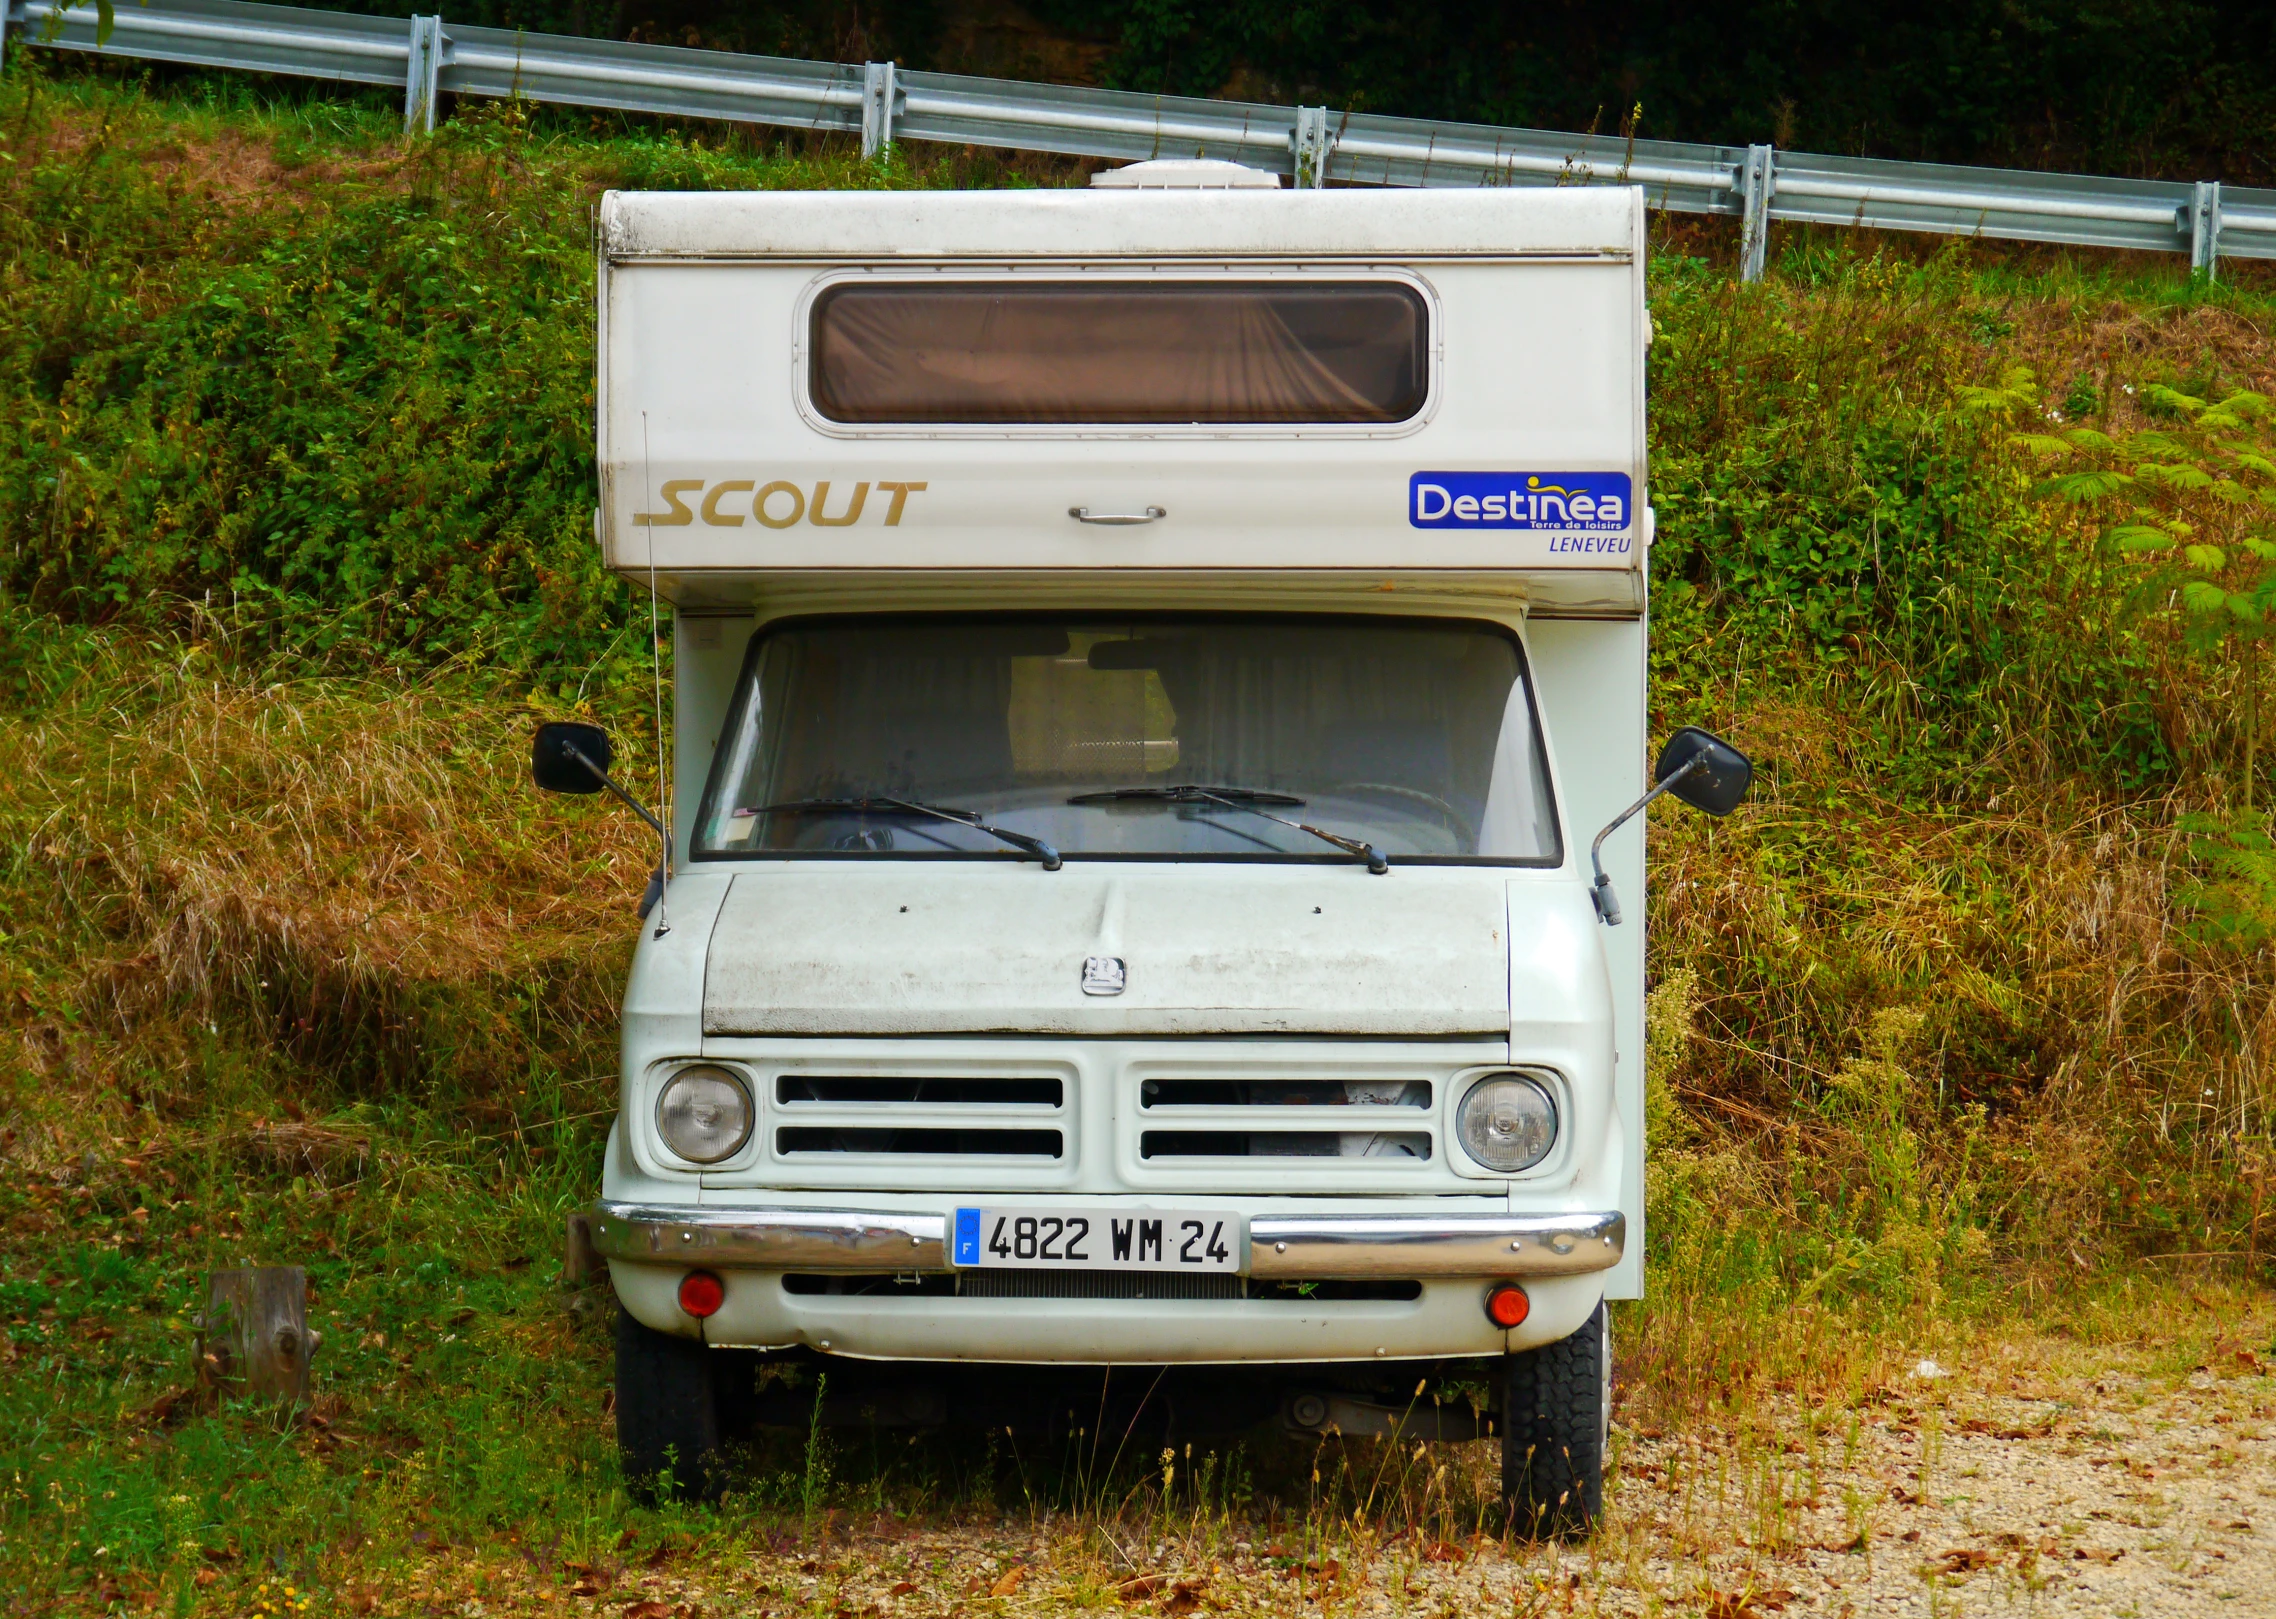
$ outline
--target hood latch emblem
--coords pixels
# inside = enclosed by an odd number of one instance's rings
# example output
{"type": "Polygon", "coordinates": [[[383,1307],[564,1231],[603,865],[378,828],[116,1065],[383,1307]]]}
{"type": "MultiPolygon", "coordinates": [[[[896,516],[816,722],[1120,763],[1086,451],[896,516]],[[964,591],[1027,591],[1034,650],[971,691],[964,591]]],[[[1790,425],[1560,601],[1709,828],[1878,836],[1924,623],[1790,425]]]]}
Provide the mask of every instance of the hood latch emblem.
{"type": "Polygon", "coordinates": [[[1083,994],[1097,996],[1109,996],[1123,994],[1128,979],[1126,965],[1122,958],[1107,956],[1093,956],[1085,959],[1081,974],[1080,986],[1083,994]]]}

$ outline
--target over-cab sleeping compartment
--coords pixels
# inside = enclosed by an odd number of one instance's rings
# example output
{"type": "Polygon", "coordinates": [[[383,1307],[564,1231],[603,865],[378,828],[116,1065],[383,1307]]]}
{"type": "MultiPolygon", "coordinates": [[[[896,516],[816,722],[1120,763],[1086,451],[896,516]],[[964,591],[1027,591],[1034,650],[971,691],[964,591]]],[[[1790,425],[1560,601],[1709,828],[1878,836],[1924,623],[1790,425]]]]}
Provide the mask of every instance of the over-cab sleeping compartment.
{"type": "Polygon", "coordinates": [[[690,579],[850,570],[1523,571],[1546,589],[1617,611],[1638,612],[1649,514],[1643,467],[1641,198],[1630,190],[1574,191],[794,194],[613,194],[603,203],[602,536],[612,568],[690,579]]]}

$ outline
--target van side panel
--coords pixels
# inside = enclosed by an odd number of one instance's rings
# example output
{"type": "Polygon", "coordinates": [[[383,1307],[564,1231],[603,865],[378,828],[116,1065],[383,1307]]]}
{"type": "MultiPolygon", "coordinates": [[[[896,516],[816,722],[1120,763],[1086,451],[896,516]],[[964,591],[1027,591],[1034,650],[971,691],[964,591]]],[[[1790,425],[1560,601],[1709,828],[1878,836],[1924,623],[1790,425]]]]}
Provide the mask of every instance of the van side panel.
{"type": "MultiPolygon", "coordinates": [[[[1533,669],[1546,729],[1555,752],[1575,861],[1585,874],[1588,843],[1603,825],[1645,791],[1647,766],[1646,629],[1644,622],[1534,619],[1527,628],[1533,669]]],[[[1607,840],[1603,861],[1622,901],[1623,926],[1599,930],[1606,948],[1615,1007],[1615,1096],[1626,1143],[1619,1205],[1629,1223],[1624,1259],[1606,1275],[1609,1298],[1641,1297],[1643,1256],[1645,899],[1644,818],[1639,817],[1607,840]]]]}

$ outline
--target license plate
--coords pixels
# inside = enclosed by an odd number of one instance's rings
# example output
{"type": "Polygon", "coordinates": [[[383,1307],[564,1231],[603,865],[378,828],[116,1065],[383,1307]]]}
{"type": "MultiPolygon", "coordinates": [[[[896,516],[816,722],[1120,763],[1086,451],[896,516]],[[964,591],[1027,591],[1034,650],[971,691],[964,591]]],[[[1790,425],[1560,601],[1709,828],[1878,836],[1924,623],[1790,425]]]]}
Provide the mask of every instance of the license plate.
{"type": "Polygon", "coordinates": [[[1095,1207],[962,1207],[955,1211],[950,1261],[961,1268],[1059,1269],[1130,1272],[1237,1273],[1246,1270],[1246,1230],[1243,1216],[1216,1211],[1147,1208],[1121,1212],[1095,1207]]]}

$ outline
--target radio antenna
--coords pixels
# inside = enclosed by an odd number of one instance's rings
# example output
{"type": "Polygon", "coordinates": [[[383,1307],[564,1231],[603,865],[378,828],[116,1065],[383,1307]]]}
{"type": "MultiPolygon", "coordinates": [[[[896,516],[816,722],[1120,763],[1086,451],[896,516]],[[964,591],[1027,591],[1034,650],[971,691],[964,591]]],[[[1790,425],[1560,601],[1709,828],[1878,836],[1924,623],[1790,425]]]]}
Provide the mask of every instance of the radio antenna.
{"type": "MultiPolygon", "coordinates": [[[[670,825],[666,793],[665,742],[662,722],[659,620],[656,562],[654,554],[654,522],[647,524],[647,556],[648,568],[653,711],[656,738],[658,823],[664,826],[670,825]]],[[[659,939],[671,932],[665,896],[670,873],[671,841],[667,832],[654,884],[657,923],[652,936],[659,939]]],[[[649,442],[648,411],[642,410],[644,505],[653,508],[654,494],[649,442]]]]}

